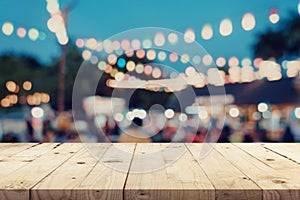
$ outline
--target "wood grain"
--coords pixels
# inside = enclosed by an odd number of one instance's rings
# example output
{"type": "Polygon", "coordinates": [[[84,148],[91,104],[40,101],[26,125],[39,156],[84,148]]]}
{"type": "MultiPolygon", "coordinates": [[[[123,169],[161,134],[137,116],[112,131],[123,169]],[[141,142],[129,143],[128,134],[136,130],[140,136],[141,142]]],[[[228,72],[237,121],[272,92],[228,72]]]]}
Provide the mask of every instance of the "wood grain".
{"type": "Polygon", "coordinates": [[[205,157],[201,159],[199,157],[200,152],[203,147],[203,144],[187,144],[187,146],[195,158],[198,162],[200,166],[205,172],[209,179],[216,188],[216,199],[241,199],[239,200],[247,199],[251,200],[252,199],[262,199],[262,189],[255,184],[250,178],[231,163],[223,156],[218,152],[214,149],[205,157]]]}
{"type": "Polygon", "coordinates": [[[48,152],[31,162],[25,165],[14,172],[4,177],[1,177],[0,182],[0,199],[16,200],[23,199],[29,199],[29,190],[35,185],[63,163],[72,156],[76,152],[82,148],[82,144],[63,144],[57,147],[54,147],[48,152]]]}
{"type": "MultiPolygon", "coordinates": [[[[238,147],[232,144],[219,144],[214,147],[226,158],[226,159],[238,168],[251,179],[261,188],[263,189],[263,199],[299,199],[300,195],[299,191],[300,185],[300,181],[296,179],[292,180],[289,180],[289,174],[287,177],[286,172],[287,174],[289,170],[287,168],[285,172],[276,170],[262,161],[256,158],[256,156],[251,155],[238,147]]],[[[252,147],[257,149],[257,144],[252,147]]]]}
{"type": "Polygon", "coordinates": [[[127,180],[125,188],[125,200],[138,199],[186,199],[215,199],[214,192],[215,189],[203,171],[199,166],[188,150],[186,148],[184,144],[137,144],[136,149],[127,180]],[[173,156],[177,154],[180,155],[183,150],[183,155],[178,157],[173,156]]]}
{"type": "Polygon", "coordinates": [[[162,144],[128,143],[115,144],[109,143],[92,143],[88,144],[74,143],[48,143],[40,144],[26,143],[24,144],[0,144],[0,199],[7,200],[66,199],[124,199],[128,200],[137,199],[215,199],[291,199],[300,200],[300,144],[259,143],[249,144],[236,143],[232,144],[216,144],[209,154],[200,159],[200,154],[203,144],[166,143],[162,144]]]}

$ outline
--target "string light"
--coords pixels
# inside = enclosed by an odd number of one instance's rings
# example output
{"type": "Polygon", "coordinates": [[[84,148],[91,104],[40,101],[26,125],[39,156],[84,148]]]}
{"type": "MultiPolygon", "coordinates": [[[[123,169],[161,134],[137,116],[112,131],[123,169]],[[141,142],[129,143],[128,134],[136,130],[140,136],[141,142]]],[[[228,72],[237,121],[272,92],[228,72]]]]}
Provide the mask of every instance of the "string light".
{"type": "Polygon", "coordinates": [[[248,31],[253,30],[256,24],[256,21],[254,15],[251,13],[247,13],[243,16],[242,21],[242,28],[246,31],[248,31]]]}
{"type": "Polygon", "coordinates": [[[227,18],[228,19],[225,19],[221,21],[219,30],[221,35],[224,36],[228,36],[232,33],[233,29],[231,20],[227,18]]]}
{"type": "Polygon", "coordinates": [[[9,36],[13,33],[14,29],[14,27],[12,23],[10,22],[5,22],[2,27],[2,33],[3,31],[4,35],[9,36]]]}
{"type": "Polygon", "coordinates": [[[270,22],[274,24],[278,23],[280,19],[280,17],[278,13],[277,9],[273,8],[274,9],[271,9],[269,17],[270,22]]]}
{"type": "Polygon", "coordinates": [[[201,35],[204,40],[208,40],[212,38],[213,37],[213,33],[212,26],[209,24],[205,24],[202,28],[201,35]]]}

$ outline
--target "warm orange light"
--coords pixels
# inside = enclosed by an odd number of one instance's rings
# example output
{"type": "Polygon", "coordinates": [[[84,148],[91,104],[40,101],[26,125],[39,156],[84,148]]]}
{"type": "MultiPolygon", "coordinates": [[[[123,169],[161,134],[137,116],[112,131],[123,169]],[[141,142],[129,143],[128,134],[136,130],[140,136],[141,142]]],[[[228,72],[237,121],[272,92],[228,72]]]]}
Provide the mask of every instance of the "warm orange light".
{"type": "Polygon", "coordinates": [[[6,98],[5,98],[1,100],[1,106],[5,108],[10,106],[10,100],[6,98]]]}
{"type": "Polygon", "coordinates": [[[32,82],[28,81],[25,81],[23,84],[23,89],[27,91],[31,90],[32,88],[32,82]]]}
{"type": "Polygon", "coordinates": [[[147,55],[146,56],[148,60],[154,60],[156,57],[156,52],[155,51],[151,49],[152,50],[148,50],[147,53],[147,55]]]}
{"type": "Polygon", "coordinates": [[[17,90],[17,84],[16,83],[12,81],[8,81],[7,83],[6,81],[6,87],[9,92],[16,92],[17,90]]]}
{"type": "Polygon", "coordinates": [[[142,49],[140,49],[136,51],[136,54],[137,58],[142,59],[145,57],[145,51],[142,49]]]}

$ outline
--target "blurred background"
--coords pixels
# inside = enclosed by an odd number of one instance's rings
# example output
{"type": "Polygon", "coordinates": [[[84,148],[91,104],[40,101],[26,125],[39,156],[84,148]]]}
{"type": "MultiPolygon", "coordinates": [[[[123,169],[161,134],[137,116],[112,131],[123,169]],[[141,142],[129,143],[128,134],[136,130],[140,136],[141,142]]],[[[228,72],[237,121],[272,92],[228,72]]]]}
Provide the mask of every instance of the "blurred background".
{"type": "MultiPolygon", "coordinates": [[[[0,142],[105,142],[202,142],[207,141],[230,142],[300,142],[300,80],[299,76],[300,64],[300,2],[296,0],[258,0],[246,1],[230,0],[226,1],[214,0],[207,2],[189,0],[176,2],[170,0],[160,1],[123,1],[119,0],[109,1],[52,0],[34,1],[1,0],[0,7],[0,142]],[[80,119],[74,119],[72,113],[72,94],[74,82],[78,71],[83,62],[92,67],[92,76],[101,76],[94,95],[85,97],[79,100],[84,114],[80,119]],[[117,33],[138,27],[163,27],[183,33],[183,38],[175,32],[167,35],[159,32],[152,37],[141,39],[137,38],[125,39],[121,41],[106,39],[117,33]],[[176,45],[180,40],[188,44],[198,42],[207,50],[207,55],[191,55],[187,52],[181,55],[156,49],[165,45],[176,45]],[[175,81],[177,76],[187,80],[187,84],[165,87],[151,86],[144,88],[120,88],[112,86],[113,81],[131,85],[140,80],[163,80],[168,79],[170,84],[175,81]],[[217,109],[211,110],[209,86],[215,89],[225,87],[227,97],[225,102],[215,97],[217,109]],[[188,84],[197,95],[179,109],[176,95],[184,93],[188,84]],[[134,90],[128,106],[122,98],[112,96],[114,90],[125,91],[134,90]],[[166,63],[177,70],[169,71],[153,62],[166,63]],[[213,66],[203,73],[196,71],[195,66],[213,66]],[[112,113],[111,101],[118,107],[118,112],[112,113]],[[101,57],[94,56],[93,52],[101,53],[101,57]],[[126,130],[133,134],[125,134],[126,130]],[[156,108],[152,105],[161,105],[156,108]]],[[[83,83],[83,90],[89,90],[90,86],[83,83]]]]}

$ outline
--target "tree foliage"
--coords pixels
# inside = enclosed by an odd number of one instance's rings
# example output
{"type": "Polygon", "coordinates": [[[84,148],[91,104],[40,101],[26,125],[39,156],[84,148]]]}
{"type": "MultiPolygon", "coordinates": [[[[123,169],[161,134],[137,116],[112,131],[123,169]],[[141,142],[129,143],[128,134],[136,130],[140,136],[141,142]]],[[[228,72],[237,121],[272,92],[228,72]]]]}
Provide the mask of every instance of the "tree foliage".
{"type": "Polygon", "coordinates": [[[275,30],[268,29],[264,32],[258,35],[257,40],[253,47],[254,55],[257,57],[261,57],[264,59],[275,58],[277,59],[285,57],[289,57],[298,56],[299,58],[300,52],[300,17],[297,13],[297,15],[292,15],[287,21],[282,21],[279,27],[275,30]]]}

